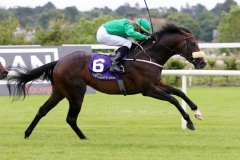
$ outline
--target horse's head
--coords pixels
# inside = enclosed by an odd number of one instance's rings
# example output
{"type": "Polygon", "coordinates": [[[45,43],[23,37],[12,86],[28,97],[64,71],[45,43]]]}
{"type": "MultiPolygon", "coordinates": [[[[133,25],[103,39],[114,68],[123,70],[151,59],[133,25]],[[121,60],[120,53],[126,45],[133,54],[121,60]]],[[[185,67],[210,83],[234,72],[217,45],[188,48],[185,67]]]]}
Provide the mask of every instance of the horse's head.
{"type": "Polygon", "coordinates": [[[153,36],[156,40],[157,47],[161,47],[164,48],[166,52],[167,51],[174,55],[175,54],[181,55],[183,57],[191,63],[193,64],[196,69],[201,69],[205,67],[206,63],[204,58],[205,54],[203,51],[200,51],[198,44],[194,35],[187,29],[182,27],[178,27],[172,24],[171,24],[164,26],[162,30],[159,32],[154,33],[153,36]]]}
{"type": "Polygon", "coordinates": [[[184,37],[183,44],[181,41],[179,45],[180,49],[181,47],[180,51],[180,55],[186,58],[189,62],[193,64],[196,69],[201,69],[205,67],[206,65],[205,58],[204,60],[205,54],[203,51],[200,51],[198,44],[194,35],[192,35],[190,31],[185,28],[181,28],[181,33],[182,33],[184,37]]]}

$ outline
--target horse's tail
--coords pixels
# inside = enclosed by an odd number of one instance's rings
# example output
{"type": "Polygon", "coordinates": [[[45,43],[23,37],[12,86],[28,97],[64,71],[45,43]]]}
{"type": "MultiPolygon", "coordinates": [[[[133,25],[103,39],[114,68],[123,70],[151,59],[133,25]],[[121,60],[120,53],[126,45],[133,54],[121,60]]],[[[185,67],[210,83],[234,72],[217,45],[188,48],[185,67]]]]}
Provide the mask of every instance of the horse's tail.
{"type": "Polygon", "coordinates": [[[54,82],[53,83],[52,73],[54,68],[58,61],[56,61],[46,64],[34,69],[28,69],[25,67],[11,68],[11,71],[15,71],[13,72],[15,73],[8,77],[7,87],[9,91],[9,95],[13,97],[13,101],[16,100],[20,99],[20,98],[22,95],[24,100],[27,94],[26,89],[30,87],[32,83],[33,82],[39,79],[43,81],[44,80],[50,81],[52,85],[54,82]],[[32,82],[30,83],[27,85],[28,82],[32,82]]]}

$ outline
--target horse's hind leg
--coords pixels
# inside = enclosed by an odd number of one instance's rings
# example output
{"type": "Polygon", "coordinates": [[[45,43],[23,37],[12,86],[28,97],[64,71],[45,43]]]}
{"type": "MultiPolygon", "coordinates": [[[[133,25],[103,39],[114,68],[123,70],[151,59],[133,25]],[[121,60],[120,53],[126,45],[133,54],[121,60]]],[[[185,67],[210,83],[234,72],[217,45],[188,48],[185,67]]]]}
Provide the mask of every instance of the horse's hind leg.
{"type": "Polygon", "coordinates": [[[82,104],[86,90],[86,86],[84,82],[80,84],[68,89],[70,92],[70,97],[68,98],[69,104],[69,109],[66,120],[67,122],[79,137],[81,139],[87,139],[80,129],[77,124],[77,119],[81,109],[82,104]]]}
{"type": "Polygon", "coordinates": [[[67,122],[79,137],[81,139],[87,139],[80,129],[77,124],[77,119],[80,112],[82,103],[82,98],[81,100],[77,99],[79,100],[71,100],[69,103],[70,106],[66,120],[67,122]]]}
{"type": "Polygon", "coordinates": [[[204,119],[202,117],[202,116],[201,112],[198,109],[197,105],[190,100],[185,93],[184,93],[180,90],[176,88],[170,86],[162,83],[161,81],[158,86],[158,88],[159,88],[165,92],[169,94],[172,94],[177,96],[183,99],[195,113],[195,117],[200,120],[204,119]]]}
{"type": "Polygon", "coordinates": [[[25,132],[25,138],[28,138],[29,137],[36,126],[41,119],[42,118],[53,108],[65,97],[63,96],[57,91],[53,89],[53,92],[49,99],[41,106],[38,112],[33,120],[25,132]]]}

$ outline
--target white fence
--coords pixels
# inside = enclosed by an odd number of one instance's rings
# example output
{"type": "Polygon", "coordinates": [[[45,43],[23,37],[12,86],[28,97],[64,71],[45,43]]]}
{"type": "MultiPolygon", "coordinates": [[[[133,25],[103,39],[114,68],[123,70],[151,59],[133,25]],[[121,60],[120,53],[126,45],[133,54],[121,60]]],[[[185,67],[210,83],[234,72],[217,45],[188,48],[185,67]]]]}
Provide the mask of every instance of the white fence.
{"type": "MultiPolygon", "coordinates": [[[[199,47],[202,48],[209,49],[213,48],[211,49],[216,48],[240,48],[240,43],[199,43],[199,47]]],[[[119,47],[111,46],[103,45],[99,44],[65,44],[62,46],[89,46],[89,45],[93,48],[91,49],[115,49],[119,47]]]]}

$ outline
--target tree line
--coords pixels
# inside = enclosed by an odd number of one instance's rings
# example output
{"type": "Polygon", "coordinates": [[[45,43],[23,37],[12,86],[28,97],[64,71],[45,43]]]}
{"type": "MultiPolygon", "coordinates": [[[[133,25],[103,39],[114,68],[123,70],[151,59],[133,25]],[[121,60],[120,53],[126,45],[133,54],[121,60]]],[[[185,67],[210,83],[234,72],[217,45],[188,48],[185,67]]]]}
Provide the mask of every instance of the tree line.
{"type": "MultiPolygon", "coordinates": [[[[81,12],[74,6],[61,9],[56,8],[50,1],[46,5],[33,8],[26,7],[8,8],[10,9],[0,8],[0,45],[17,45],[28,44],[51,45],[74,44],[81,44],[98,43],[95,36],[98,27],[106,21],[118,18],[125,18],[134,19],[142,17],[148,18],[148,13],[146,8],[140,8],[138,2],[132,7],[127,2],[123,5],[118,7],[116,10],[112,10],[107,7],[101,8],[94,8],[89,11],[81,12]],[[23,33],[15,32],[18,27],[25,29],[23,33]],[[26,39],[27,35],[32,35],[32,38],[26,39]]],[[[164,7],[159,7],[154,9],[150,9],[150,13],[153,25],[154,31],[159,30],[165,23],[173,23],[180,26],[189,28],[196,36],[198,40],[205,42],[210,42],[214,41],[219,42],[239,42],[240,38],[240,21],[239,17],[240,13],[240,6],[233,0],[225,0],[225,3],[217,3],[213,9],[209,10],[201,4],[191,6],[187,4],[178,11],[177,9],[172,7],[168,8],[164,7]]]]}

